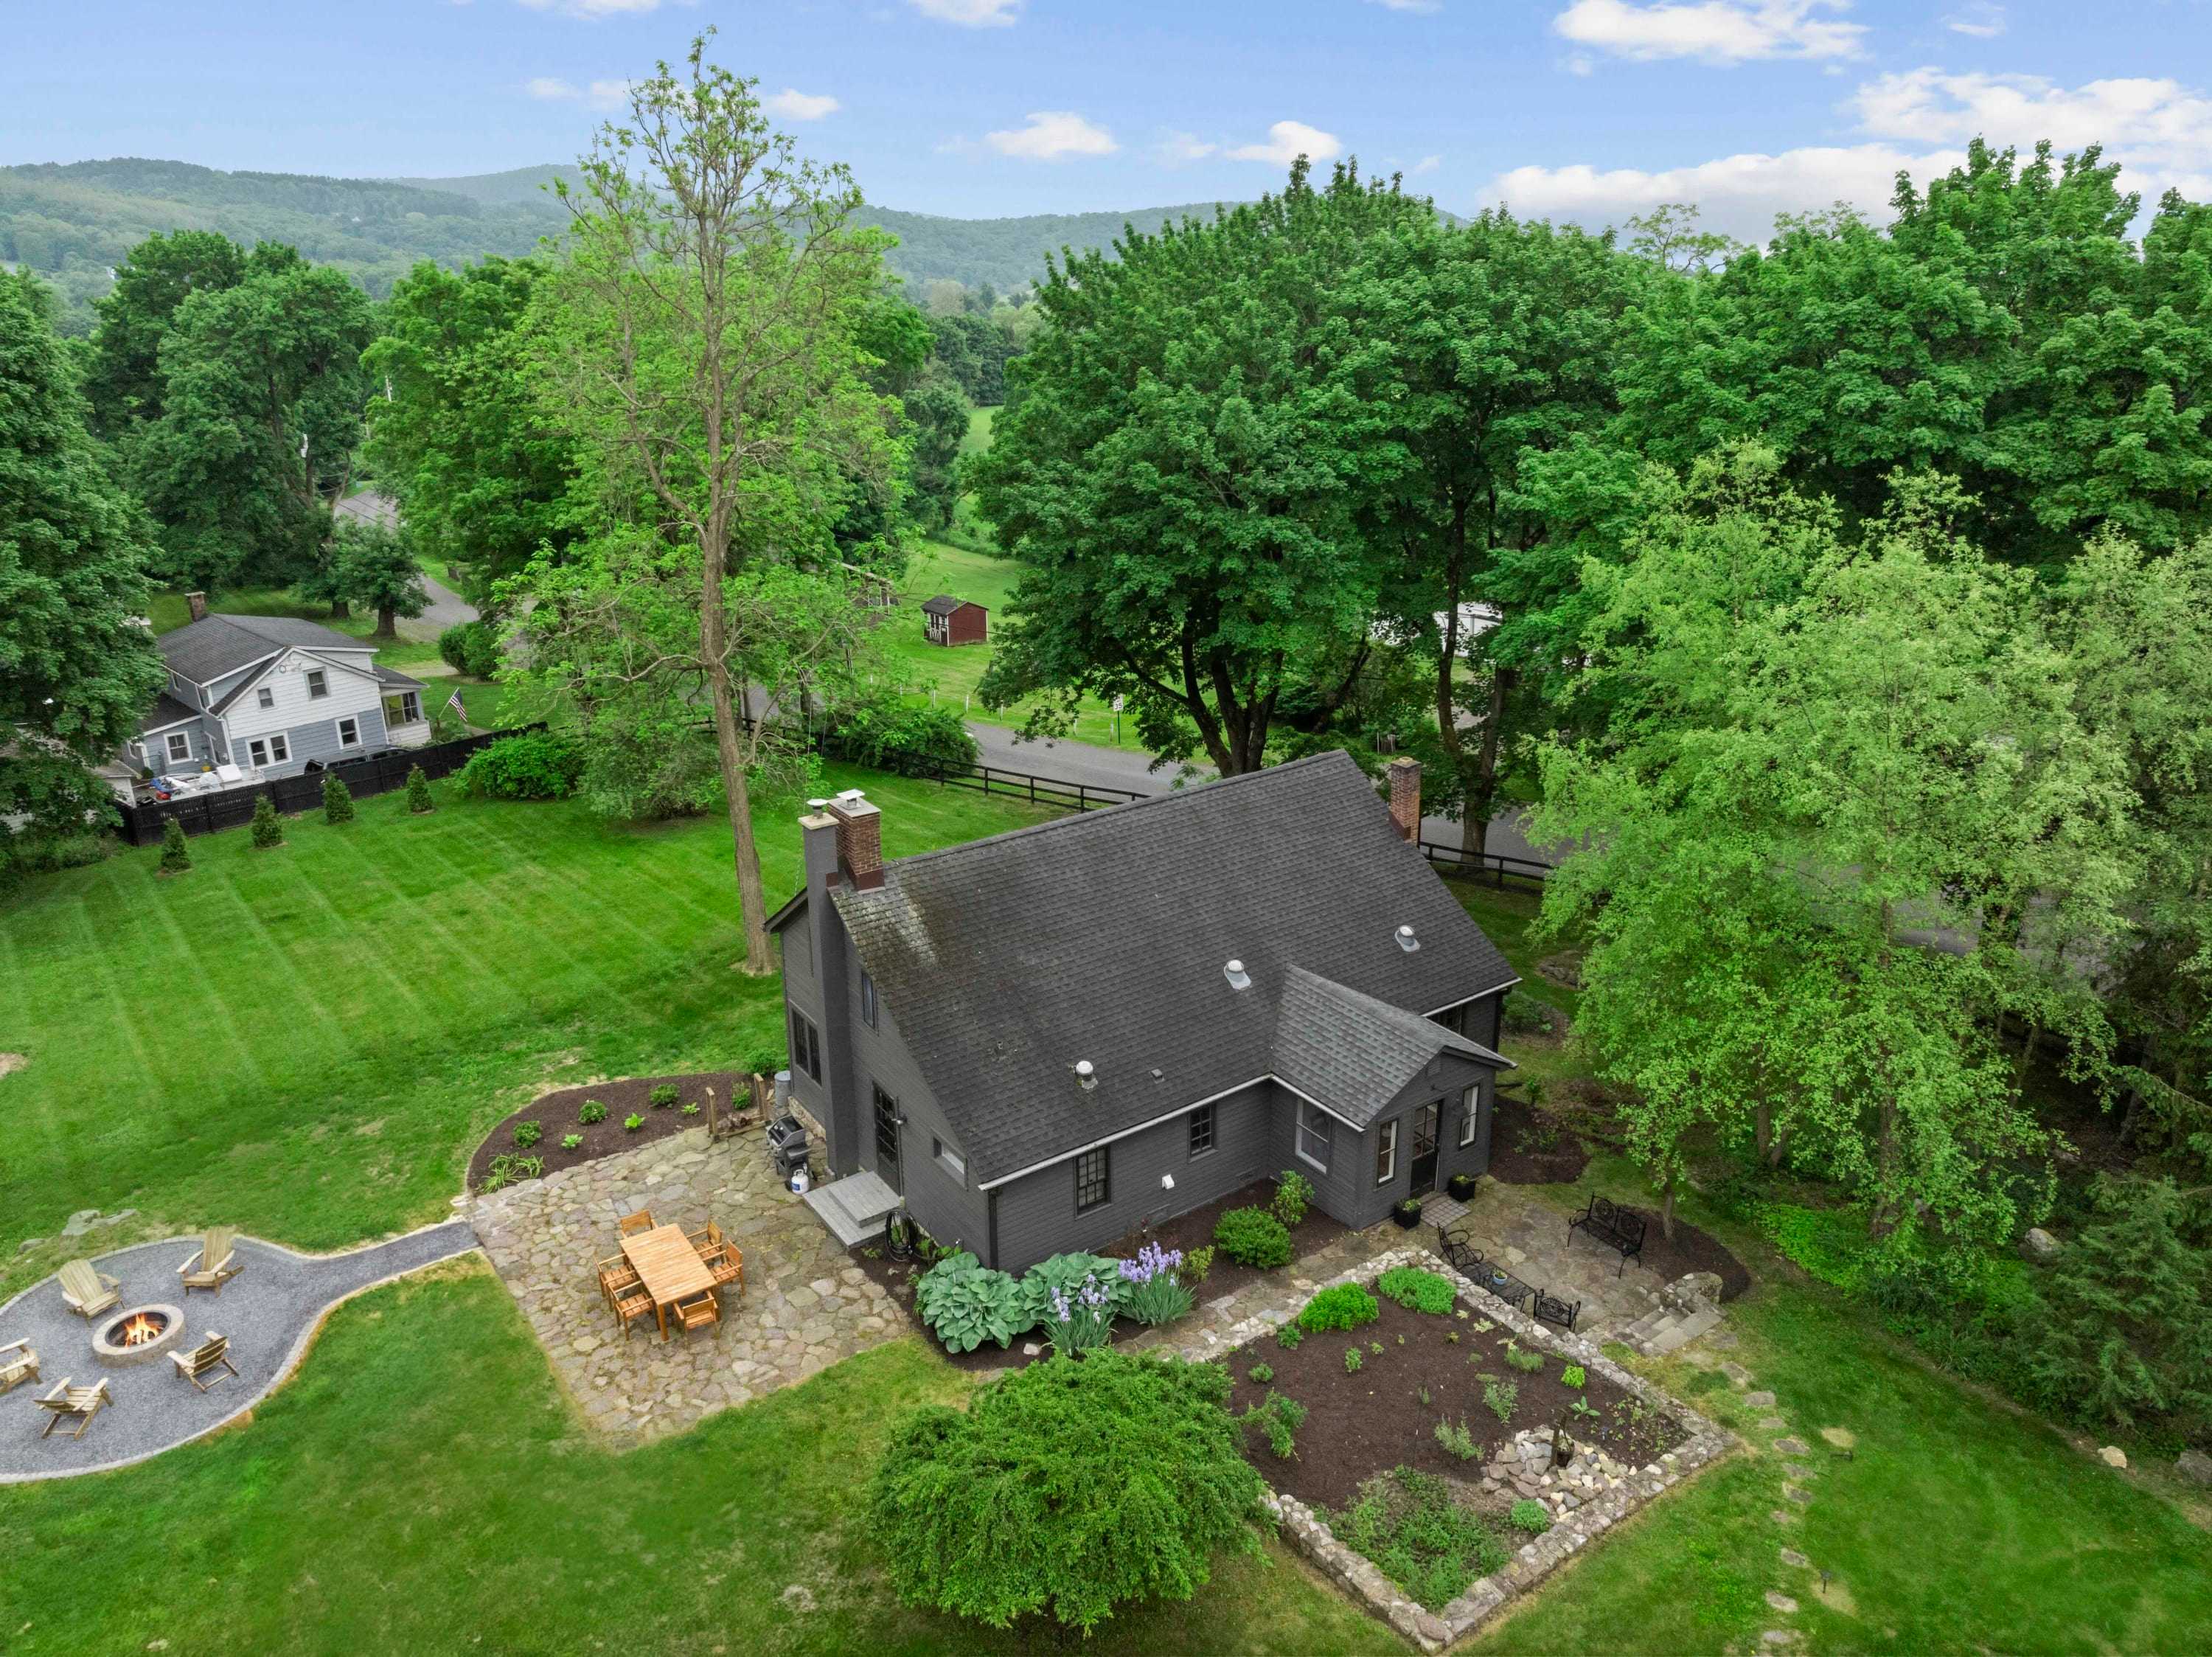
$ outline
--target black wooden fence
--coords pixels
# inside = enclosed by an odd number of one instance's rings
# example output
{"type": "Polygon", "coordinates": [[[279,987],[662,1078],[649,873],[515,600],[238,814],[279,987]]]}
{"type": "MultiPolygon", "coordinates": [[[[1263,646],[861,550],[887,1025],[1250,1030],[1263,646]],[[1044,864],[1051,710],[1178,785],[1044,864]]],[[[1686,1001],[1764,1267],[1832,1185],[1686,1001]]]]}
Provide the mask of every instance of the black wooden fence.
{"type": "Polygon", "coordinates": [[[409,771],[419,765],[430,780],[443,778],[461,768],[474,752],[500,738],[544,728],[536,725],[484,734],[413,749],[393,749],[286,778],[176,799],[118,807],[123,838],[134,846],[158,843],[167,820],[179,821],[187,834],[199,834],[244,825],[251,822],[258,796],[269,795],[280,813],[293,813],[319,807],[324,777],[336,774],[356,798],[374,795],[404,787],[409,771]]]}
{"type": "Polygon", "coordinates": [[[1459,848],[1422,840],[1419,848],[1439,873],[1451,878],[1486,879],[1502,889],[1509,880],[1522,880],[1540,886],[1556,866],[1545,862],[1491,853],[1472,855],[1459,848]]]}
{"type": "Polygon", "coordinates": [[[1152,797],[1143,793],[1041,777],[980,765],[972,765],[962,770],[939,765],[927,774],[946,785],[1085,812],[1152,797]]]}

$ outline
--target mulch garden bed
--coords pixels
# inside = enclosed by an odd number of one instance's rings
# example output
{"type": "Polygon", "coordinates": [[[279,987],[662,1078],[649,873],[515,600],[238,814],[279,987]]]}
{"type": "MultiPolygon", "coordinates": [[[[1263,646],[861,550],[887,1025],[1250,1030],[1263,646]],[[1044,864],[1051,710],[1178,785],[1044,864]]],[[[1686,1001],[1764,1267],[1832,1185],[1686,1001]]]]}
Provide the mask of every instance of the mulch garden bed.
{"type": "Polygon", "coordinates": [[[1723,1302],[1735,1300],[1752,1286],[1752,1274],[1729,1250],[1711,1235],[1677,1217],[1671,1240],[1663,1234],[1656,1213],[1646,1210],[1647,1229],[1638,1263],[1669,1283],[1689,1272],[1704,1271],[1717,1275],[1722,1283],[1720,1300],[1723,1302]]]}
{"type": "Polygon", "coordinates": [[[1503,1183],[1515,1185],[1571,1184],[1580,1179],[1590,1159],[1587,1148],[1558,1118],[1509,1095],[1500,1095],[1494,1115],[1489,1173],[1503,1183]]]}
{"type": "Polygon", "coordinates": [[[1424,1314],[1379,1296],[1381,1319],[1358,1328],[1305,1335],[1295,1348],[1284,1348],[1273,1335],[1258,1338],[1229,1355],[1235,1413],[1261,1405],[1272,1390],[1307,1408],[1291,1458],[1278,1458],[1256,1428],[1245,1433],[1245,1456],[1275,1489],[1334,1512],[1350,1505],[1363,1482],[1402,1465],[1473,1487],[1492,1451],[1519,1430],[1565,1422],[1572,1437],[1601,1447],[1628,1466],[1642,1465],[1684,1441],[1688,1434],[1671,1415],[1654,1412],[1630,1393],[1593,1372],[1579,1391],[1561,1382],[1566,1360],[1545,1349],[1542,1369],[1525,1373],[1506,1362],[1506,1329],[1480,1330],[1481,1313],[1459,1297],[1450,1316],[1424,1314]],[[1434,1435],[1439,1420],[1464,1423],[1481,1453],[1464,1462],[1441,1445],[1434,1435]],[[1485,1401],[1485,1376],[1516,1388],[1511,1417],[1503,1422],[1485,1401]],[[1598,1412],[1595,1419],[1574,1416],[1570,1406],[1580,1398],[1598,1412]],[[1357,1345],[1361,1368],[1347,1371],[1346,1350],[1357,1345]],[[1273,1371],[1265,1382],[1250,1379],[1256,1364],[1273,1371]]]}
{"type": "Polygon", "coordinates": [[[542,1159],[544,1173],[550,1173],[638,1147],[684,1130],[706,1124],[708,1097],[719,1106],[749,1099],[749,1078],[744,1072],[710,1072],[624,1078],[557,1090],[540,1096],[499,1123],[477,1148],[468,1166],[467,1189],[479,1191],[493,1157],[509,1152],[542,1159]],[[538,1142],[524,1151],[514,1143],[514,1126],[522,1121],[538,1121],[543,1131],[538,1142]],[[679,1093],[676,1104],[654,1107],[648,1100],[653,1087],[662,1083],[675,1084],[679,1093]],[[606,1106],[605,1119],[588,1125],[578,1120],[579,1108],[591,1100],[606,1106]],[[634,1112],[645,1119],[635,1131],[626,1130],[623,1122],[634,1112]],[[562,1147],[563,1136],[580,1134],[583,1142],[573,1149],[562,1147]],[[681,1106],[696,1102],[701,1106],[700,1112],[686,1116],[681,1106]]]}

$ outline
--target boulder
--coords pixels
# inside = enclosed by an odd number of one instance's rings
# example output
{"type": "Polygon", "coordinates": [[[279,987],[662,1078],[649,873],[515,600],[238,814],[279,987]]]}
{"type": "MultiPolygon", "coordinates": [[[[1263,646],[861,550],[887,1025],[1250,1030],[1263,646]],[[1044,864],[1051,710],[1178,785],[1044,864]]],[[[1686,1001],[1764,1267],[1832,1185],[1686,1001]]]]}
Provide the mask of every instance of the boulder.
{"type": "Polygon", "coordinates": [[[2021,1253],[2029,1260],[2039,1263],[2047,1263],[2057,1258],[2062,1252],[2063,1245],[2051,1234],[2041,1228],[2032,1228],[2024,1234],[2020,1246],[2021,1253]]]}
{"type": "Polygon", "coordinates": [[[2174,1464],[2176,1472],[2188,1482],[2202,1486],[2212,1486],[2212,1456],[2199,1449],[2191,1448],[2182,1453],[2174,1464]]]}
{"type": "Polygon", "coordinates": [[[2128,1465],[2128,1459],[2124,1451],[2114,1446],[2105,1446],[2098,1451],[2099,1457],[2107,1465],[2117,1470],[2124,1470],[2128,1465]]]}

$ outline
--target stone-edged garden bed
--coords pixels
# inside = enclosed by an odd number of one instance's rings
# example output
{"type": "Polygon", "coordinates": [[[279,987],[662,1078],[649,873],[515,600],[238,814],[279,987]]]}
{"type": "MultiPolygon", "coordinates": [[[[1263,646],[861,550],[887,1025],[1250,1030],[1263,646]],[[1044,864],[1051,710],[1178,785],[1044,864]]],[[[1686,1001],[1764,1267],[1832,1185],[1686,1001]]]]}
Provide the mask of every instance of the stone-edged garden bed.
{"type": "Polygon", "coordinates": [[[473,1193],[484,1191],[495,1158],[507,1155],[539,1160],[543,1167],[513,1171],[508,1180],[550,1173],[629,1150],[708,1122],[709,1109],[749,1100],[749,1075],[740,1071],[623,1078],[560,1089],[539,1096],[498,1124],[476,1149],[469,1166],[465,1187],[473,1193]],[[517,1126],[535,1122],[539,1130],[533,1144],[518,1144],[517,1126]],[[586,1105],[603,1106],[605,1114],[595,1121],[583,1121],[586,1105]],[[673,1087],[674,1098],[656,1105],[655,1088],[673,1087]],[[625,1125],[633,1116],[641,1118],[635,1130],[625,1125]],[[579,1140],[573,1147],[562,1142],[572,1136],[579,1140]]]}
{"type": "MultiPolygon", "coordinates": [[[[1271,1499],[1286,1538],[1332,1578],[1425,1652],[1436,1653],[1486,1623],[1508,1600],[1535,1586],[1562,1561],[1673,1485],[1726,1453],[1733,1439],[1693,1410],[1611,1361],[1590,1340],[1538,1324],[1499,1301],[1424,1249],[1393,1250],[1321,1287],[1354,1282],[1370,1288],[1391,1268],[1407,1264],[1444,1276],[1467,1319],[1406,1310],[1382,1298],[1382,1321],[1305,1336],[1287,1352],[1277,1335],[1310,1297],[1302,1295],[1235,1326],[1226,1336],[1237,1404],[1263,1400],[1268,1386],[1250,1381],[1249,1368],[1262,1362],[1274,1370],[1273,1389],[1308,1406],[1290,1463],[1275,1459],[1261,1432],[1251,1433],[1248,1453],[1272,1485],[1271,1499]],[[1367,1443],[1365,1476],[1385,1480],[1402,1461],[1422,1477],[1451,1480],[1454,1502],[1485,1518],[1517,1503],[1540,1503],[1550,1526],[1504,1555],[1504,1563],[1431,1611],[1333,1531],[1329,1514],[1294,1490],[1338,1491],[1355,1470],[1330,1439],[1347,1435],[1367,1443]],[[1534,1374],[1498,1361],[1509,1338],[1523,1352],[1544,1355],[1544,1380],[1553,1385],[1569,1363],[1583,1369],[1584,1386],[1563,1390],[1591,1399],[1596,1420],[1569,1415],[1574,1458],[1565,1468],[1548,1468],[1532,1429],[1547,1443],[1551,1422],[1518,1408],[1505,1423],[1483,1405],[1480,1372],[1528,1385],[1534,1374]],[[1433,1439],[1436,1420],[1465,1416],[1470,1434],[1480,1432],[1486,1455],[1462,1462],[1433,1439]],[[1469,1377],[1455,1390],[1431,1380],[1429,1404],[1419,1403],[1420,1368],[1442,1353],[1469,1377]],[[1376,1397],[1366,1399],[1364,1387],[1323,1388],[1322,1360],[1334,1362],[1351,1384],[1365,1377],[1376,1397]],[[1357,1341],[1363,1356],[1358,1371],[1347,1371],[1343,1353],[1357,1341]],[[1491,1341],[1490,1355],[1468,1363],[1478,1333],[1491,1341]],[[1420,1325],[1427,1325],[1423,1359],[1409,1358],[1420,1325]],[[1626,1419],[1633,1429],[1599,1441],[1609,1423],[1626,1419]],[[1461,1332],[1458,1343],[1443,1341],[1447,1326],[1461,1332]],[[1297,1393],[1302,1377],[1315,1396],[1297,1393]]],[[[1218,1357],[1222,1347],[1200,1342],[1182,1353],[1192,1359],[1218,1357]]],[[[1532,1403],[1551,1395],[1538,1385],[1527,1394],[1532,1403]]]]}

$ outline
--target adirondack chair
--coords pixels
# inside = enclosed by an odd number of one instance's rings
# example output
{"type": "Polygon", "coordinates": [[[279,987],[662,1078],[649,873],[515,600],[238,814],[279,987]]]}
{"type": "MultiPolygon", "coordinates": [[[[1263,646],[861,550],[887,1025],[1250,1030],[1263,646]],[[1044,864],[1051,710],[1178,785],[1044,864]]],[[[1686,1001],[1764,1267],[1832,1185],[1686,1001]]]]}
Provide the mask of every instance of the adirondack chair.
{"type": "Polygon", "coordinates": [[[242,1269],[234,1247],[236,1230],[228,1227],[214,1227],[205,1231],[200,1250],[180,1264],[177,1270],[187,1296],[194,1288],[220,1293],[222,1285],[242,1269]]]}
{"type": "Polygon", "coordinates": [[[88,1259],[69,1261],[60,1268],[58,1274],[64,1301],[69,1308],[88,1319],[119,1304],[119,1280],[98,1271],[88,1259]]]}
{"type": "Polygon", "coordinates": [[[239,1373],[228,1357],[228,1338],[213,1331],[205,1331],[201,1344],[189,1352],[168,1354],[179,1374],[204,1392],[223,1378],[215,1372],[222,1369],[235,1378],[239,1373]]]}
{"type": "Polygon", "coordinates": [[[106,1377],[89,1386],[72,1386],[69,1377],[64,1377],[48,1394],[45,1394],[34,1401],[50,1415],[40,1437],[47,1435],[65,1420],[76,1419],[78,1424],[70,1436],[79,1438],[100,1409],[113,1402],[106,1377]]]}
{"type": "Polygon", "coordinates": [[[40,1374],[40,1358],[27,1337],[0,1346],[0,1393],[4,1393],[27,1380],[37,1380],[40,1374]]]}

